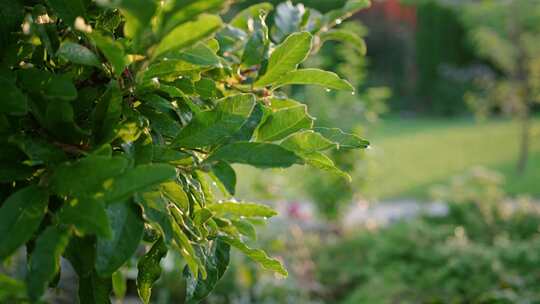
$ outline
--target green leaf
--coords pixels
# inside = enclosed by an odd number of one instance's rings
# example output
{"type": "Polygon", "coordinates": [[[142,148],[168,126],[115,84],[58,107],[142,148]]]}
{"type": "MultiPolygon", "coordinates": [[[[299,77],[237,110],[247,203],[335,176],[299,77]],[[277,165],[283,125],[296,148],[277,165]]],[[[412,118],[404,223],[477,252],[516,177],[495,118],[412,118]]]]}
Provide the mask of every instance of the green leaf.
{"type": "Polygon", "coordinates": [[[112,179],[107,180],[105,187],[106,190],[104,198],[105,201],[113,203],[121,201],[131,196],[136,192],[145,190],[166,181],[176,177],[176,169],[172,166],[164,164],[147,164],[145,165],[140,165],[132,169],[127,170],[126,172],[112,179]]]}
{"type": "Polygon", "coordinates": [[[47,0],[47,2],[60,18],[64,21],[66,25],[72,27],[74,26],[74,22],[77,17],[84,17],[86,14],[86,9],[84,4],[82,0],[47,0]]]}
{"type": "Polygon", "coordinates": [[[264,268],[275,272],[283,276],[287,276],[288,274],[287,270],[283,266],[279,260],[270,257],[263,251],[259,249],[253,249],[249,247],[239,239],[226,236],[221,236],[218,238],[239,250],[243,253],[248,257],[259,264],[264,268]]]}
{"type": "Polygon", "coordinates": [[[47,106],[45,116],[45,127],[52,133],[63,141],[73,143],[78,143],[82,141],[84,137],[88,135],[87,131],[83,130],[76,124],[73,106],[70,102],[63,100],[54,100],[47,103],[47,106]]]}
{"type": "Polygon", "coordinates": [[[184,212],[189,212],[189,200],[187,195],[181,186],[172,180],[171,182],[162,183],[160,186],[163,195],[173,202],[177,206],[184,212]]]}
{"type": "Polygon", "coordinates": [[[115,81],[108,84],[105,94],[101,97],[96,106],[93,118],[93,133],[95,141],[100,144],[110,142],[115,138],[117,129],[119,124],[119,120],[122,112],[122,93],[118,85],[115,81]]]}
{"type": "Polygon", "coordinates": [[[104,36],[97,33],[92,33],[90,36],[96,45],[106,58],[111,64],[113,68],[115,75],[120,76],[124,70],[128,62],[125,55],[124,47],[118,42],[109,37],[104,36]]]}
{"type": "Polygon", "coordinates": [[[257,131],[257,141],[274,141],[282,139],[295,132],[304,129],[312,129],[314,119],[307,112],[307,106],[299,103],[296,106],[279,109],[271,113],[262,125],[260,125],[257,131]]]}
{"type": "Polygon", "coordinates": [[[342,8],[330,11],[325,14],[323,20],[324,18],[323,24],[327,27],[332,27],[339,23],[344,19],[348,18],[360,10],[370,7],[372,1],[368,0],[348,0],[342,8]]]}
{"type": "Polygon", "coordinates": [[[187,126],[183,128],[175,139],[173,145],[178,147],[191,148],[202,147],[217,144],[238,132],[253,110],[255,103],[255,97],[251,94],[240,94],[224,98],[218,101],[216,106],[213,110],[201,112],[195,115],[194,119],[187,126]]]}
{"type": "Polygon", "coordinates": [[[249,28],[248,23],[252,20],[258,18],[261,11],[270,12],[273,8],[273,4],[266,2],[255,4],[241,11],[230,21],[230,25],[248,32],[249,28]]]}
{"type": "Polygon", "coordinates": [[[62,223],[74,225],[82,234],[95,234],[106,237],[111,237],[111,230],[110,223],[107,217],[104,204],[103,202],[97,200],[85,199],[73,199],[66,204],[60,211],[58,215],[59,218],[62,223]]]}
{"type": "Polygon", "coordinates": [[[46,82],[42,87],[42,93],[44,97],[51,99],[58,99],[66,101],[70,101],[77,98],[77,91],[74,85],[72,80],[66,75],[50,75],[46,82]]]}
{"type": "Polygon", "coordinates": [[[218,162],[212,166],[212,172],[218,180],[224,187],[229,194],[233,195],[235,194],[236,180],[237,182],[235,170],[227,163],[225,162],[218,162]]]}
{"type": "Polygon", "coordinates": [[[268,206],[259,204],[251,203],[221,202],[223,203],[216,203],[207,205],[208,209],[214,212],[218,215],[229,215],[237,217],[262,217],[269,218],[278,215],[276,211],[268,206]]]}
{"type": "Polygon", "coordinates": [[[307,164],[316,168],[332,172],[345,178],[350,181],[351,177],[336,167],[333,161],[326,155],[320,152],[321,151],[337,146],[337,144],[329,140],[320,134],[311,130],[300,132],[293,134],[284,140],[280,145],[287,149],[293,151],[303,159],[307,164]]]}
{"type": "Polygon", "coordinates": [[[357,34],[352,31],[344,29],[337,29],[333,30],[330,30],[326,32],[320,34],[321,44],[325,42],[330,40],[337,41],[350,44],[362,55],[366,55],[367,49],[365,41],[357,34]]]}
{"type": "Polygon", "coordinates": [[[315,128],[315,131],[323,135],[323,136],[337,144],[338,148],[343,149],[349,149],[366,148],[370,145],[369,142],[353,134],[346,133],[341,130],[337,128],[315,128]]]}
{"type": "Polygon", "coordinates": [[[260,104],[261,103],[256,103],[254,108],[249,117],[236,134],[231,139],[231,141],[250,141],[252,138],[255,131],[259,125],[265,118],[265,107],[260,104]]]}
{"type": "Polygon", "coordinates": [[[242,63],[246,66],[250,66],[260,64],[268,58],[268,52],[270,44],[268,33],[268,28],[265,22],[266,13],[262,12],[260,16],[252,21],[252,26],[254,30],[247,42],[244,48],[244,51],[242,55],[242,63]]]}
{"type": "Polygon", "coordinates": [[[350,182],[353,180],[350,175],[337,168],[334,162],[329,157],[324,154],[320,152],[313,152],[301,154],[302,158],[306,161],[307,164],[313,167],[333,173],[340,176],[344,178],[350,182]]]}
{"type": "Polygon", "coordinates": [[[60,257],[69,243],[69,233],[54,226],[49,226],[37,239],[35,247],[30,257],[29,267],[26,278],[29,296],[32,301],[37,301],[44,293],[49,282],[53,279],[60,269],[60,257]]]}
{"type": "Polygon", "coordinates": [[[332,72],[324,71],[323,70],[310,68],[311,69],[303,69],[289,72],[281,77],[274,83],[273,88],[275,89],[285,85],[299,84],[304,85],[315,85],[330,89],[353,91],[355,90],[350,83],[345,80],[341,79],[338,75],[332,72]]]}
{"type": "Polygon", "coordinates": [[[165,24],[163,28],[165,32],[168,32],[177,25],[194,19],[202,13],[206,13],[219,12],[223,7],[225,5],[229,4],[229,1],[221,0],[171,0],[165,6],[165,10],[169,11],[164,17],[165,24]]]}
{"type": "Polygon", "coordinates": [[[178,59],[180,59],[195,65],[204,66],[218,66],[220,63],[220,59],[212,49],[204,43],[197,43],[195,46],[182,52],[178,55],[178,59]]]}
{"type": "Polygon", "coordinates": [[[85,276],[79,279],[79,296],[80,304],[94,304],[98,303],[103,304],[111,304],[110,299],[112,288],[112,282],[111,277],[104,278],[99,276],[95,271],[92,271],[90,275],[85,276]]]}
{"type": "MultiPolygon", "coordinates": [[[[169,60],[161,61],[149,66],[147,70],[143,70],[138,74],[137,78],[139,82],[150,81],[155,81],[154,78],[165,78],[171,80],[173,80],[181,76],[184,77],[193,77],[195,76],[199,77],[200,72],[203,67],[199,65],[195,64],[182,60],[174,59],[169,60]]],[[[160,86],[158,83],[158,89],[160,86]]]]}
{"type": "Polygon", "coordinates": [[[9,142],[14,144],[22,151],[27,155],[32,165],[47,164],[52,164],[60,162],[66,159],[65,153],[59,148],[42,138],[34,137],[30,137],[20,134],[9,137],[9,142]]]}
{"type": "Polygon", "coordinates": [[[293,134],[285,139],[280,145],[285,148],[298,154],[312,153],[313,152],[322,151],[330,148],[335,147],[336,144],[332,141],[329,140],[320,134],[311,130],[304,131],[293,134]]]}
{"type": "Polygon", "coordinates": [[[207,160],[207,162],[218,161],[224,161],[230,163],[248,164],[256,167],[265,168],[281,167],[283,168],[288,167],[294,164],[303,164],[302,160],[294,153],[278,145],[267,143],[238,142],[236,143],[228,144],[216,150],[207,160]]]}
{"type": "Polygon", "coordinates": [[[0,91],[3,92],[3,100],[2,105],[0,108],[0,113],[4,113],[12,115],[23,115],[27,113],[28,109],[28,105],[27,98],[16,86],[13,82],[0,76],[0,91]]]}
{"type": "Polygon", "coordinates": [[[113,273],[112,278],[112,287],[115,297],[120,300],[123,300],[125,297],[127,289],[127,280],[121,270],[120,270],[113,273]]]}
{"type": "Polygon", "coordinates": [[[266,55],[268,52],[269,46],[267,34],[262,30],[258,30],[251,35],[246,44],[244,51],[242,55],[242,63],[247,66],[251,66],[256,65],[262,63],[266,59],[266,55]]]}
{"type": "Polygon", "coordinates": [[[205,267],[208,274],[206,280],[200,277],[196,278],[185,268],[184,275],[187,283],[186,292],[186,304],[193,304],[198,303],[208,296],[224,274],[229,264],[230,256],[230,246],[219,238],[213,241],[210,251],[205,262],[205,267]]]}
{"type": "Polygon", "coordinates": [[[160,191],[151,191],[138,194],[135,198],[138,203],[142,206],[145,220],[150,223],[154,229],[158,230],[163,236],[165,241],[168,245],[172,243],[174,239],[174,233],[171,219],[172,219],[171,215],[167,208],[168,203],[160,191]]]}
{"type": "Polygon", "coordinates": [[[90,50],[84,46],[76,43],[70,42],[65,42],[61,44],[61,45],[56,54],[56,55],[65,59],[73,63],[78,64],[98,67],[99,68],[101,67],[101,63],[96,55],[90,50]]]}
{"type": "Polygon", "coordinates": [[[35,185],[30,185],[10,195],[2,204],[0,210],[0,262],[9,256],[18,248],[23,245],[28,241],[39,226],[46,212],[48,201],[48,196],[46,191],[35,185]]]}
{"type": "Polygon", "coordinates": [[[193,45],[197,42],[203,40],[211,35],[215,32],[222,26],[222,22],[219,16],[203,14],[198,17],[197,20],[181,24],[175,28],[163,38],[156,48],[153,54],[153,57],[159,57],[169,52],[182,49],[193,45]]]}
{"type": "Polygon", "coordinates": [[[55,193],[61,196],[72,196],[76,197],[91,196],[103,191],[103,183],[107,180],[122,173],[126,168],[128,163],[127,159],[118,156],[114,157],[100,156],[93,155],[78,160],[74,162],[65,163],[57,167],[50,178],[50,189],[55,193]]]}
{"type": "Polygon", "coordinates": [[[159,240],[155,242],[151,248],[139,261],[137,265],[138,269],[137,284],[137,290],[140,297],[144,304],[148,304],[150,301],[151,293],[153,284],[158,280],[161,274],[161,268],[160,261],[167,253],[167,248],[161,237],[159,240]]]}
{"type": "Polygon", "coordinates": [[[298,33],[294,33],[287,37],[283,43],[277,46],[270,56],[265,74],[260,77],[255,83],[255,87],[263,87],[274,83],[285,74],[296,69],[298,65],[306,59],[309,54],[311,47],[312,37],[310,33],[306,32],[300,32],[298,33]]]}
{"type": "Polygon", "coordinates": [[[140,212],[134,204],[127,202],[113,204],[108,206],[106,211],[112,230],[112,238],[97,237],[97,242],[95,267],[98,274],[103,277],[111,276],[117,270],[134,254],[142,238],[144,231],[144,224],[140,216],[140,212]]]}
{"type": "Polygon", "coordinates": [[[100,1],[100,4],[108,5],[120,9],[125,19],[124,32],[126,36],[133,39],[136,45],[138,45],[141,33],[146,29],[147,29],[157,7],[156,2],[152,0],[119,0],[117,1],[100,1]]]}
{"type": "Polygon", "coordinates": [[[257,238],[256,232],[255,228],[249,221],[240,219],[231,219],[231,222],[242,235],[244,235],[253,240],[256,240],[257,238]]]}
{"type": "MultiPolygon", "coordinates": [[[[173,222],[173,229],[175,244],[179,253],[181,254],[194,277],[198,278],[199,269],[203,274],[207,270],[198,266],[202,264],[197,256],[193,247],[189,239],[176,222],[173,222]]],[[[182,215],[178,215],[174,217],[181,216],[182,215]]],[[[174,212],[174,209],[171,210],[174,212]]]]}

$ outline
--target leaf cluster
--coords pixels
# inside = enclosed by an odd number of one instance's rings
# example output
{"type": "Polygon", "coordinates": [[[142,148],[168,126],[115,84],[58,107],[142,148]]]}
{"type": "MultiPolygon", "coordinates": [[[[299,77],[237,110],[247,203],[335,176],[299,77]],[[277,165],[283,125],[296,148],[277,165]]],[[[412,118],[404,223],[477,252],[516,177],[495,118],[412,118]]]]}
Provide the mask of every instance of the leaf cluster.
{"type": "Polygon", "coordinates": [[[61,256],[70,261],[79,278],[80,303],[108,303],[112,290],[122,290],[120,268],[132,260],[138,265],[137,291],[145,304],[150,301],[152,285],[161,276],[160,260],[172,249],[184,258],[188,303],[197,303],[208,295],[227,268],[230,248],[234,247],[265,268],[282,275],[288,275],[281,262],[246,244],[246,238],[255,238],[254,223],[277,214],[269,206],[235,201],[236,174],[231,164],[245,164],[261,168],[284,168],[297,164],[305,164],[346,176],[324,152],[328,150],[366,148],[369,142],[334,128],[316,129],[305,105],[286,96],[279,88],[292,84],[315,85],[338,90],[352,90],[352,85],[334,73],[316,69],[303,69],[299,66],[324,39],[350,38],[342,33],[330,34],[337,21],[370,4],[367,0],[350,0],[344,8],[321,15],[312,10],[297,11],[281,10],[274,13],[285,22],[269,29],[264,20],[273,5],[261,3],[241,11],[227,24],[220,16],[231,2],[223,0],[156,1],[150,0],[123,0],[115,1],[63,0],[29,1],[2,1],[0,86],[5,95],[0,111],[0,260],[4,261],[25,245],[29,258],[25,284],[29,301],[38,301],[49,286],[54,287],[59,277],[61,256]]]}

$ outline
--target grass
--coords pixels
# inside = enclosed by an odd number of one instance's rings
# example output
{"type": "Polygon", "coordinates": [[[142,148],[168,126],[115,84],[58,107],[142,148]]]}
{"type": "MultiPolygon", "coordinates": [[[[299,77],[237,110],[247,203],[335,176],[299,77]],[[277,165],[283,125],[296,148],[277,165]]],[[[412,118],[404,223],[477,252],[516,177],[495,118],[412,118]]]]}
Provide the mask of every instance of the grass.
{"type": "Polygon", "coordinates": [[[515,171],[520,133],[519,122],[507,120],[494,120],[478,123],[470,119],[450,119],[444,120],[422,119],[389,119],[372,128],[372,132],[368,135],[373,147],[369,152],[372,162],[369,177],[365,189],[365,196],[380,199],[408,198],[427,199],[430,188],[435,184],[446,183],[453,176],[458,175],[475,166],[482,166],[499,171],[506,177],[505,189],[511,194],[529,194],[533,196],[540,196],[540,117],[533,122],[533,140],[531,144],[529,164],[526,171],[522,176],[518,176],[515,171]]]}

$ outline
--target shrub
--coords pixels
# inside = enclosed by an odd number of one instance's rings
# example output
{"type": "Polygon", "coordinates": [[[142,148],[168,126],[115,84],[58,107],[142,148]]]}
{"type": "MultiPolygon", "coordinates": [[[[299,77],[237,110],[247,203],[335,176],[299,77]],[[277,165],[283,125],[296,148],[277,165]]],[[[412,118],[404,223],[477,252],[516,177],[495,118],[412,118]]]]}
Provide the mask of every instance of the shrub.
{"type": "Polygon", "coordinates": [[[471,173],[457,179],[447,188],[448,214],[441,217],[423,216],[415,220],[401,222],[370,231],[363,231],[356,235],[318,249],[317,265],[319,281],[328,289],[325,295],[330,302],[355,303],[373,302],[382,303],[512,303],[529,302],[538,299],[540,292],[536,283],[540,274],[540,256],[538,252],[540,244],[540,211],[535,204],[518,201],[508,202],[497,187],[498,177],[481,169],[471,173]]]}
{"type": "Polygon", "coordinates": [[[174,1],[135,0],[101,1],[20,0],[1,3],[2,16],[0,81],[5,97],[0,112],[1,151],[0,156],[0,260],[4,261],[24,245],[29,258],[25,284],[29,301],[38,301],[49,286],[54,287],[59,277],[61,256],[69,260],[79,277],[79,299],[81,303],[108,303],[112,288],[122,286],[119,269],[134,256],[138,267],[137,288],[143,302],[149,303],[153,283],[161,276],[160,260],[172,249],[184,258],[188,303],[195,303],[206,297],[226,270],[231,245],[266,268],[283,275],[288,274],[279,261],[245,245],[243,237],[255,235],[251,219],[271,217],[276,214],[269,206],[234,201],[236,175],[230,164],[238,163],[264,168],[305,164],[344,175],[322,151],[339,148],[365,148],[369,143],[356,136],[330,128],[313,129],[313,119],[302,104],[286,97],[278,88],[294,84],[318,85],[337,90],[352,90],[352,86],[336,74],[316,69],[298,69],[312,50],[328,39],[357,41],[347,32],[332,29],[340,20],[369,5],[368,0],[350,0],[342,8],[318,15],[303,11],[283,11],[296,18],[284,18],[271,32],[264,21],[271,4],[261,3],[240,12],[226,25],[218,15],[231,1],[174,1]],[[136,254],[141,245],[146,249],[142,255],[136,254]]]}

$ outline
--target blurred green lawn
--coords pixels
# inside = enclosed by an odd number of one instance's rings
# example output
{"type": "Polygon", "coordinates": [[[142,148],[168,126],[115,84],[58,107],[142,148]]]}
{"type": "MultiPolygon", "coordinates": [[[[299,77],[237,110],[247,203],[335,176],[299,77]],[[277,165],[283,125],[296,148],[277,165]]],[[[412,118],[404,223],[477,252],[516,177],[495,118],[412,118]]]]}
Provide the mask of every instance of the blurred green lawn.
{"type": "Polygon", "coordinates": [[[527,170],[522,176],[518,176],[515,171],[520,135],[520,126],[518,122],[507,120],[493,120],[482,122],[477,122],[471,119],[387,119],[372,127],[368,136],[373,148],[368,152],[373,155],[369,178],[363,193],[369,198],[387,199],[406,198],[429,199],[429,188],[436,184],[447,183],[450,178],[478,165],[497,170],[505,176],[505,189],[511,194],[530,194],[540,198],[540,118],[534,118],[531,152],[527,170]]]}

